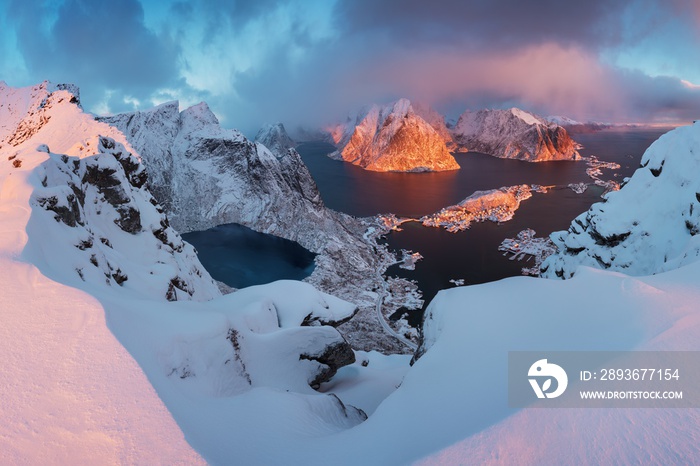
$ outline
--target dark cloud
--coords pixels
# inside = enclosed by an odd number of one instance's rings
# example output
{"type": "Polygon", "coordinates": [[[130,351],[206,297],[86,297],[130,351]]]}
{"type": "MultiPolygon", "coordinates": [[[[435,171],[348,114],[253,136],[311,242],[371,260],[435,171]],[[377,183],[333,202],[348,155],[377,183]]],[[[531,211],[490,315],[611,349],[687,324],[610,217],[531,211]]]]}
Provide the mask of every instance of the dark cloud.
{"type": "Polygon", "coordinates": [[[620,71],[616,77],[619,81],[617,87],[621,92],[620,100],[624,102],[627,113],[624,117],[630,121],[652,121],[689,122],[700,119],[700,86],[695,86],[672,77],[649,77],[638,71],[620,71]]]}
{"type": "Polygon", "coordinates": [[[69,81],[82,86],[83,90],[97,98],[106,89],[141,99],[145,98],[158,87],[177,82],[178,72],[177,64],[178,48],[169,37],[160,37],[145,27],[143,9],[137,0],[102,1],[82,0],[67,0],[55,11],[49,10],[44,2],[22,0],[12,2],[9,12],[13,15],[19,45],[30,73],[54,81],[69,81]],[[52,22],[48,28],[43,25],[52,22]]]}
{"type": "Polygon", "coordinates": [[[389,37],[396,45],[420,43],[424,45],[430,42],[491,49],[553,41],[566,45],[581,44],[592,47],[601,44],[613,42],[619,39],[619,27],[615,27],[623,11],[630,1],[588,0],[584,2],[566,2],[559,0],[539,0],[535,2],[519,0],[445,0],[434,2],[419,0],[353,0],[339,3],[336,16],[340,27],[348,34],[375,33],[389,37]]]}
{"type": "Polygon", "coordinates": [[[277,0],[195,0],[183,1],[177,0],[171,6],[171,10],[180,22],[189,23],[201,21],[205,23],[204,28],[205,33],[202,38],[201,46],[208,46],[218,34],[230,27],[234,31],[243,29],[248,22],[268,12],[280,4],[289,2],[290,0],[283,1],[277,0]]]}
{"type": "Polygon", "coordinates": [[[636,121],[652,119],[692,119],[700,103],[700,89],[681,82],[685,62],[696,53],[692,43],[679,44],[678,37],[692,37],[700,31],[700,6],[693,0],[590,0],[583,2],[500,0],[444,0],[436,2],[421,0],[338,0],[333,7],[330,26],[324,18],[329,4],[286,0],[174,0],[166,5],[144,1],[153,30],[144,25],[144,9],[138,1],[67,0],[57,7],[42,0],[11,0],[8,15],[29,73],[38,80],[72,81],[81,86],[86,107],[105,101],[113,111],[130,109],[124,98],[133,97],[150,106],[150,99],[179,98],[188,101],[206,99],[227,126],[237,127],[252,135],[266,121],[282,120],[292,128],[297,124],[318,125],[341,117],[364,104],[404,97],[427,102],[454,115],[467,108],[517,106],[545,114],[563,114],[580,119],[636,121]],[[636,49],[626,60],[633,62],[650,39],[656,37],[654,55],[663,57],[663,50],[674,56],[667,69],[657,63],[656,70],[673,70],[678,77],[654,77],[614,65],[621,51],[636,49]],[[687,32],[674,37],[674,27],[687,32]]]}

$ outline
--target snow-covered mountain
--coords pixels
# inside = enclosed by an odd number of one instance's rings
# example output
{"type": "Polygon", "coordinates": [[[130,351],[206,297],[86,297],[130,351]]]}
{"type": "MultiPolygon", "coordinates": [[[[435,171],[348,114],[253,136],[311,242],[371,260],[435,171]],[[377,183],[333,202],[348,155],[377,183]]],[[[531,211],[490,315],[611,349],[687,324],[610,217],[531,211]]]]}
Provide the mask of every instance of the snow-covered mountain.
{"type": "Polygon", "coordinates": [[[123,135],[106,125],[95,122],[80,109],[77,87],[44,82],[36,87],[14,89],[0,82],[0,120],[2,124],[0,135],[0,150],[9,154],[7,158],[15,169],[28,168],[29,164],[37,165],[33,172],[38,184],[31,194],[30,203],[34,211],[27,229],[45,235],[51,241],[35,241],[30,235],[27,255],[33,251],[63,280],[106,285],[129,289],[144,296],[174,301],[185,299],[206,300],[220,295],[217,286],[199,262],[193,249],[171,228],[163,211],[148,190],[146,172],[139,160],[130,153],[123,135]]]}
{"type": "Polygon", "coordinates": [[[186,299],[207,300],[220,295],[217,286],[199,262],[192,246],[182,240],[179,234],[173,230],[163,212],[146,187],[147,178],[144,166],[121,144],[108,137],[99,136],[87,141],[81,157],[50,153],[47,144],[39,147],[48,154],[48,159],[34,171],[43,185],[34,190],[30,203],[36,212],[30,219],[28,228],[52,239],[51,241],[37,241],[31,236],[30,244],[41,250],[41,254],[64,282],[69,276],[78,276],[82,281],[92,284],[100,283],[127,288],[144,295],[173,301],[186,299]],[[97,154],[88,156],[91,147],[97,154]]]}
{"type": "MultiPolygon", "coordinates": [[[[162,396],[185,407],[194,394],[230,401],[255,390],[280,390],[317,411],[331,425],[344,429],[367,418],[361,411],[313,390],[356,358],[349,344],[334,327],[352,316],[357,306],[321,292],[306,283],[288,281],[253,287],[222,297],[217,286],[199,262],[194,251],[169,224],[163,209],[149,191],[150,181],[136,151],[118,130],[81,111],[70,87],[46,83],[16,90],[0,82],[0,225],[0,270],[13,292],[0,294],[3,323],[16,333],[3,335],[0,352],[7,375],[16,373],[11,388],[28,368],[35,367],[31,388],[2,390],[2,439],[14,436],[19,425],[33,426],[36,450],[2,442],[2,462],[22,462],[29,458],[49,458],[42,445],[56,453],[56,445],[70,444],[73,451],[64,458],[89,457],[112,462],[114,458],[146,458],[139,450],[153,448],[127,439],[135,425],[114,430],[121,417],[118,406],[130,406],[132,380],[142,389],[128,352],[109,362],[109,381],[121,384],[121,391],[95,392],[103,377],[93,372],[107,354],[115,354],[113,338],[105,326],[105,313],[111,329],[145,368],[162,396]],[[35,359],[51,361],[52,368],[15,356],[17,352],[32,354],[31,340],[39,349],[52,351],[35,359]],[[81,418],[76,431],[66,434],[71,415],[81,418]],[[83,431],[99,432],[103,441],[87,441],[83,431]],[[83,447],[73,446],[72,435],[82,439],[83,447]]],[[[152,398],[143,397],[144,408],[165,427],[173,419],[152,398]]],[[[208,115],[201,113],[188,116],[197,119],[208,115]]],[[[170,448],[162,439],[159,448],[170,448]]]]}
{"type": "Polygon", "coordinates": [[[612,126],[610,124],[592,121],[582,122],[563,116],[556,115],[554,116],[549,116],[545,119],[550,123],[554,123],[563,127],[568,131],[572,133],[587,133],[600,131],[612,126]]]}
{"type": "Polygon", "coordinates": [[[543,276],[570,278],[579,266],[583,265],[619,271],[632,275],[647,275],[673,269],[697,260],[700,256],[700,184],[697,175],[700,171],[700,123],[690,126],[678,128],[662,136],[648,148],[642,158],[640,167],[619,191],[609,193],[603,202],[594,204],[589,210],[576,218],[567,231],[554,233],[550,236],[559,249],[542,264],[543,276]]]}
{"type": "Polygon", "coordinates": [[[329,155],[333,158],[349,162],[371,171],[385,171],[418,172],[456,170],[459,166],[448,150],[443,136],[415,111],[409,100],[402,99],[382,107],[375,104],[362,111],[342,125],[337,126],[330,132],[338,150],[329,155]]]}
{"type": "Polygon", "coordinates": [[[217,119],[204,102],[179,112],[178,102],[169,102],[149,110],[98,118],[122,131],[143,160],[149,174],[155,198],[163,205],[174,228],[182,232],[201,230],[226,223],[238,223],[258,231],[290,239],[318,254],[313,274],[305,280],[326,292],[350,299],[361,307],[357,320],[369,319],[372,323],[359,329],[350,324],[346,331],[358,347],[362,347],[374,338],[375,343],[384,337],[373,314],[376,296],[367,290],[380,286],[382,279],[377,273],[384,256],[375,252],[372,245],[363,236],[367,227],[361,220],[330,210],[324,206],[314,180],[296,150],[288,147],[291,141],[281,125],[268,127],[258,135],[274,152],[262,144],[249,141],[239,131],[222,129],[217,119]],[[368,327],[377,326],[376,331],[370,331],[368,327]]]}
{"type": "Polygon", "coordinates": [[[505,110],[495,110],[487,109],[474,112],[467,110],[462,114],[453,130],[454,140],[461,150],[480,152],[503,158],[510,158],[533,162],[559,160],[576,160],[580,158],[577,151],[579,147],[571,138],[564,128],[555,123],[550,123],[535,115],[516,108],[505,110]]]}
{"type": "Polygon", "coordinates": [[[274,124],[267,124],[261,128],[255,137],[254,141],[263,145],[269,149],[273,154],[277,154],[281,157],[289,149],[296,148],[296,142],[291,139],[282,123],[276,123],[274,124]]]}

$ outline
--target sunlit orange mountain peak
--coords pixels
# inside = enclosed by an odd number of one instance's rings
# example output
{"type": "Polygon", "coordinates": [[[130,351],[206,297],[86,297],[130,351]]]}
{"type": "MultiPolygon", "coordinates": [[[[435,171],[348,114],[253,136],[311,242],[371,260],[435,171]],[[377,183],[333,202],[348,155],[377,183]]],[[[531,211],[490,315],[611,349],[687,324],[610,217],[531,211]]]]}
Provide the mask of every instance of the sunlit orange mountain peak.
{"type": "Polygon", "coordinates": [[[433,126],[418,115],[408,99],[401,99],[393,103],[382,107],[373,105],[334,129],[331,134],[338,149],[330,157],[349,162],[371,171],[389,171],[412,172],[439,171],[455,170],[460,168],[448,150],[443,137],[433,126]]]}

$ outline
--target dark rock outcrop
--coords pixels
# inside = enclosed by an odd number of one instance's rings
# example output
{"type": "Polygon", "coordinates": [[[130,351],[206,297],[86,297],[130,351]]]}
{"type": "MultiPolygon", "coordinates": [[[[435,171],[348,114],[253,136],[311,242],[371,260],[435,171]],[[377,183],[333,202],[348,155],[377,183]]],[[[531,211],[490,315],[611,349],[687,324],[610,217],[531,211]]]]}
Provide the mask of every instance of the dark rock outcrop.
{"type": "Polygon", "coordinates": [[[318,362],[323,366],[315,376],[309,383],[314,388],[318,388],[320,384],[329,380],[336,374],[338,369],[344,366],[351,364],[355,362],[355,355],[350,345],[345,341],[333,344],[325,347],[321,353],[311,354],[302,353],[299,357],[300,361],[304,359],[318,362]]]}

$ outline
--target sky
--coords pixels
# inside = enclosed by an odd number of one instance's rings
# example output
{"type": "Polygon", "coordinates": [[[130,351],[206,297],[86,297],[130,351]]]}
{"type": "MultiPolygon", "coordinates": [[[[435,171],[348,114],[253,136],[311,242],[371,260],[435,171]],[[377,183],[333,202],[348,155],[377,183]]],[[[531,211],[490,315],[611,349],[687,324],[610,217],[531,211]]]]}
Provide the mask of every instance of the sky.
{"type": "Polygon", "coordinates": [[[241,0],[0,0],[0,79],[13,86],[29,86],[45,80],[78,84],[84,109],[100,115],[147,108],[171,100],[179,100],[181,109],[205,100],[225,127],[236,128],[252,136],[263,123],[282,121],[291,131],[300,126],[312,128],[343,120],[350,113],[369,103],[384,103],[402,97],[427,103],[454,119],[466,109],[519,107],[543,115],[564,115],[581,121],[681,123],[700,118],[700,0],[528,0],[241,0]]]}

